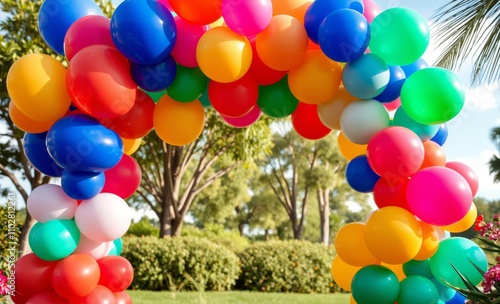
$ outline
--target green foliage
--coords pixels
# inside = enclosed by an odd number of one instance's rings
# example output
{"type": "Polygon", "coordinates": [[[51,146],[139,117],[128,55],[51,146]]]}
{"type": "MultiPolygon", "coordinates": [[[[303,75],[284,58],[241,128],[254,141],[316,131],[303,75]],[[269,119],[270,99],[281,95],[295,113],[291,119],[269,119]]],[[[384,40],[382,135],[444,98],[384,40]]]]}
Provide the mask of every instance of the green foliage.
{"type": "Polygon", "coordinates": [[[122,256],[128,259],[134,268],[134,280],[131,287],[135,289],[152,290],[196,290],[200,291],[207,290],[217,291],[228,290],[234,285],[239,273],[238,258],[233,252],[221,246],[200,238],[185,237],[179,238],[167,238],[159,239],[155,237],[144,237],[140,238],[131,236],[123,238],[123,247],[122,256]]]}
{"type": "Polygon", "coordinates": [[[0,260],[0,273],[4,272],[5,276],[10,269],[9,262],[13,262],[17,259],[18,253],[18,247],[19,239],[21,228],[21,223],[17,221],[15,215],[8,206],[0,206],[0,260]],[[16,225],[12,226],[13,222],[16,225]],[[10,250],[14,248],[17,250],[10,250]]]}
{"type": "Polygon", "coordinates": [[[232,230],[226,230],[223,225],[217,224],[206,224],[204,228],[200,229],[194,226],[185,225],[182,231],[181,236],[191,237],[202,238],[206,239],[213,243],[221,245],[232,251],[237,253],[242,251],[250,245],[249,239],[240,235],[238,231],[232,230]]]}
{"type": "Polygon", "coordinates": [[[159,227],[155,226],[152,222],[148,217],[144,216],[138,222],[134,223],[132,223],[129,229],[126,234],[127,235],[132,235],[140,237],[143,236],[154,236],[158,237],[159,235],[159,227]]]}
{"type": "Polygon", "coordinates": [[[334,292],[335,286],[330,273],[331,263],[334,256],[333,247],[329,247],[304,241],[270,241],[256,243],[249,247],[239,255],[241,262],[241,273],[238,283],[239,287],[246,290],[270,292],[324,293],[334,292]]]}

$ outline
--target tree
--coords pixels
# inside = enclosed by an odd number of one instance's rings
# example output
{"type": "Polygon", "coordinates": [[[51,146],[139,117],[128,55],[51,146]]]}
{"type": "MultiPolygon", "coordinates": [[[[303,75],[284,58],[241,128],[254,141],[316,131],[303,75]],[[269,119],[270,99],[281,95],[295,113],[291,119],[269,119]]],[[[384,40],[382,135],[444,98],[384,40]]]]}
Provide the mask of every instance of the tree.
{"type": "MultiPolygon", "coordinates": [[[[64,62],[64,58],[55,54],[43,41],[38,31],[37,19],[42,0],[25,1],[3,0],[0,5],[1,10],[6,13],[5,19],[0,22],[0,71],[0,118],[2,122],[2,129],[0,145],[0,176],[10,181],[15,190],[10,188],[2,189],[2,196],[17,191],[25,203],[29,194],[34,188],[50,182],[51,178],[40,173],[33,168],[25,156],[22,143],[24,132],[15,126],[9,116],[9,105],[10,101],[6,86],[6,79],[10,66],[17,60],[24,55],[32,53],[39,53],[48,54],[64,62]]],[[[20,238],[20,249],[21,255],[29,251],[28,238],[29,232],[35,221],[28,213],[25,219],[20,238]]],[[[100,0],[99,4],[102,10],[110,15],[113,10],[112,1],[100,0]]]]}

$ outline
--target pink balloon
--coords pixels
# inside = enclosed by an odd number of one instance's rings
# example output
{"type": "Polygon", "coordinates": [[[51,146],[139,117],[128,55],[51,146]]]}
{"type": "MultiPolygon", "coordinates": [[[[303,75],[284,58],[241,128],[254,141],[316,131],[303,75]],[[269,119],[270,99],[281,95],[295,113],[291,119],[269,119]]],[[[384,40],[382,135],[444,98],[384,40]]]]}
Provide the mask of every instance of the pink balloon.
{"type": "Polygon", "coordinates": [[[390,102],[384,103],[383,104],[389,112],[390,111],[394,111],[398,109],[401,105],[401,101],[400,98],[398,98],[390,102]]]}
{"type": "Polygon", "coordinates": [[[199,25],[191,23],[177,16],[176,15],[175,19],[177,30],[177,37],[176,42],[171,54],[177,63],[183,66],[191,68],[197,67],[198,63],[196,59],[196,49],[198,42],[203,34],[208,31],[209,27],[208,25],[199,25]]]}
{"type": "Polygon", "coordinates": [[[168,0],[159,0],[159,2],[165,6],[168,10],[172,12],[173,10],[168,0]]]}
{"type": "Polygon", "coordinates": [[[472,168],[471,168],[463,163],[459,162],[447,162],[445,166],[446,167],[451,169],[457,172],[463,176],[466,180],[471,188],[473,198],[476,195],[479,187],[479,182],[478,177],[472,168]]]}
{"type": "Polygon", "coordinates": [[[269,24],[271,20],[273,11],[271,0],[240,0],[236,1],[232,0],[222,0],[222,15],[228,27],[236,33],[245,36],[252,36],[256,35],[265,29],[269,24]]]}
{"type": "Polygon", "coordinates": [[[390,181],[395,179],[406,178],[418,171],[422,164],[424,159],[424,147],[419,137],[412,131],[406,128],[398,126],[393,126],[382,130],[376,133],[370,140],[367,147],[367,156],[369,164],[375,173],[390,181]]]}
{"type": "Polygon", "coordinates": [[[423,169],[413,175],[408,185],[406,194],[410,210],[419,218],[423,221],[432,225],[443,226],[450,225],[459,221],[466,215],[470,208],[472,203],[472,194],[471,189],[464,177],[457,172],[449,168],[436,166],[423,169]]]}
{"type": "Polygon", "coordinates": [[[224,116],[220,115],[226,123],[234,127],[239,128],[245,128],[250,126],[257,121],[260,117],[262,113],[259,107],[255,106],[250,112],[245,115],[240,117],[234,118],[224,116]]]}
{"type": "Polygon", "coordinates": [[[374,18],[379,14],[380,14],[381,10],[379,6],[372,0],[363,0],[364,7],[364,11],[363,14],[369,23],[371,23],[374,18]]]}
{"type": "Polygon", "coordinates": [[[77,254],[77,253],[90,255],[92,257],[97,260],[102,258],[108,255],[114,245],[112,241],[108,242],[97,242],[89,239],[83,235],[81,235],[78,245],[74,253],[77,254]]]}

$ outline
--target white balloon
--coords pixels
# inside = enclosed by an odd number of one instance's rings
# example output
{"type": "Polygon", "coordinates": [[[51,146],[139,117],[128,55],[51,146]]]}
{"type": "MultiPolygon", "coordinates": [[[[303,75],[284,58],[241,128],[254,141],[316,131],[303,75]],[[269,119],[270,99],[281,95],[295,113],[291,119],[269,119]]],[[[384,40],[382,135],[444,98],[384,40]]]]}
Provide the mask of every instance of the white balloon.
{"type": "Polygon", "coordinates": [[[68,196],[63,190],[61,186],[53,184],[44,184],[34,189],[28,197],[27,202],[27,210],[32,217],[39,222],[44,223],[51,220],[58,219],[72,219],[78,206],[78,204],[76,200],[68,196]]]}
{"type": "Polygon", "coordinates": [[[82,234],[77,247],[74,253],[85,254],[89,255],[97,260],[106,256],[110,252],[114,245],[112,241],[110,242],[97,242],[89,239],[82,234]]]}
{"type": "Polygon", "coordinates": [[[128,229],[131,223],[131,212],[129,207],[125,201],[120,197],[111,193],[101,193],[91,199],[83,201],[78,207],[75,214],[75,221],[82,234],[93,241],[100,242],[110,242],[123,236],[128,229]]]}
{"type": "Polygon", "coordinates": [[[373,135],[379,131],[386,128],[390,125],[390,119],[388,111],[383,105],[383,104],[376,100],[360,100],[350,103],[343,111],[340,118],[341,129],[344,135],[352,142],[358,144],[367,144],[373,135]]]}

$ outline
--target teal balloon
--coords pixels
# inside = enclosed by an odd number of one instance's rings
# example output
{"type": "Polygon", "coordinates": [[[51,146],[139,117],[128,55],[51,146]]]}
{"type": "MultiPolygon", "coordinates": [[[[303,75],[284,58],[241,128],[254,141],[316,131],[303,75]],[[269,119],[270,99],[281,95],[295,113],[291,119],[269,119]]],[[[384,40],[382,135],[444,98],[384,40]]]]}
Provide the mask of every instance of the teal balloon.
{"type": "Polygon", "coordinates": [[[385,61],[380,57],[374,54],[369,53],[363,55],[357,60],[347,63],[344,67],[342,74],[342,81],[347,91],[352,95],[360,99],[371,99],[379,95],[384,91],[388,84],[390,79],[390,72],[389,67],[385,61]]]}
{"type": "Polygon", "coordinates": [[[152,92],[144,90],[142,90],[146,93],[152,98],[155,103],[157,103],[162,96],[166,94],[166,92],[168,91],[164,90],[157,92],[152,92]]]}
{"type": "Polygon", "coordinates": [[[458,76],[446,69],[435,67],[431,67],[417,71],[408,78],[403,85],[401,93],[401,100],[402,106],[407,115],[417,122],[428,125],[441,124],[446,122],[457,116],[465,104],[465,90],[458,76]]]}
{"type": "Polygon", "coordinates": [[[288,77],[286,76],[281,79],[281,80],[274,84],[267,86],[260,86],[259,91],[259,95],[257,104],[263,113],[272,118],[284,118],[290,116],[296,109],[299,103],[299,101],[291,92],[288,85],[288,77]]]}
{"type": "Polygon", "coordinates": [[[206,89],[203,93],[199,99],[200,103],[202,104],[204,108],[208,108],[212,107],[211,103],[208,96],[208,89],[206,89]]]}
{"type": "Polygon", "coordinates": [[[447,302],[454,298],[456,293],[456,290],[444,285],[437,280],[437,279],[433,277],[431,280],[437,288],[439,296],[439,299],[445,302],[447,302]]]}
{"type": "Polygon", "coordinates": [[[175,100],[181,102],[190,102],[199,99],[207,88],[208,84],[208,78],[203,73],[200,68],[190,68],[179,65],[177,65],[177,71],[176,76],[172,84],[167,88],[167,92],[170,97],[175,100]]]}
{"type": "Polygon", "coordinates": [[[54,261],[62,259],[73,253],[77,247],[80,239],[80,233],[74,220],[51,220],[44,223],[36,223],[30,232],[29,241],[30,246],[34,254],[41,259],[49,261],[54,261]]]}
{"type": "Polygon", "coordinates": [[[357,304],[393,304],[397,299],[400,289],[400,284],[396,275],[394,272],[386,267],[379,265],[369,265],[360,269],[353,278],[351,283],[352,295],[357,304]]]}
{"type": "Polygon", "coordinates": [[[411,260],[403,264],[403,271],[407,277],[408,276],[417,275],[422,276],[428,278],[432,278],[433,276],[430,266],[430,261],[431,260],[428,259],[424,260],[411,260]]]}
{"type": "Polygon", "coordinates": [[[417,12],[411,9],[399,7],[395,7],[386,10],[377,15],[371,23],[370,26],[371,37],[369,45],[370,51],[384,59],[388,64],[397,66],[408,65],[416,61],[425,53],[430,41],[430,32],[429,27],[425,18],[417,12]]]}
{"type": "Polygon", "coordinates": [[[469,279],[473,285],[479,284],[484,278],[474,265],[486,273],[488,265],[487,259],[483,250],[475,243],[468,239],[460,237],[451,237],[441,241],[438,250],[430,259],[430,264],[431,270],[434,276],[440,283],[444,284],[448,283],[455,287],[466,289],[466,287],[459,275],[452,266],[453,265],[461,274],[469,279]]]}
{"type": "Polygon", "coordinates": [[[428,125],[417,122],[408,116],[402,107],[399,107],[396,111],[393,118],[393,126],[399,126],[404,127],[411,130],[416,134],[417,134],[422,141],[429,140],[435,136],[439,130],[440,125],[428,125]]]}
{"type": "Polygon", "coordinates": [[[437,303],[439,300],[439,294],[437,288],[432,281],[425,277],[415,275],[407,277],[400,282],[400,291],[397,300],[397,304],[412,304],[433,303],[437,303]]]}
{"type": "MultiPolygon", "coordinates": [[[[123,245],[122,240],[123,239],[119,238],[113,241],[113,249],[115,254],[113,255],[120,255],[122,252],[123,245]]],[[[109,255],[111,255],[110,253],[109,255]]]]}

